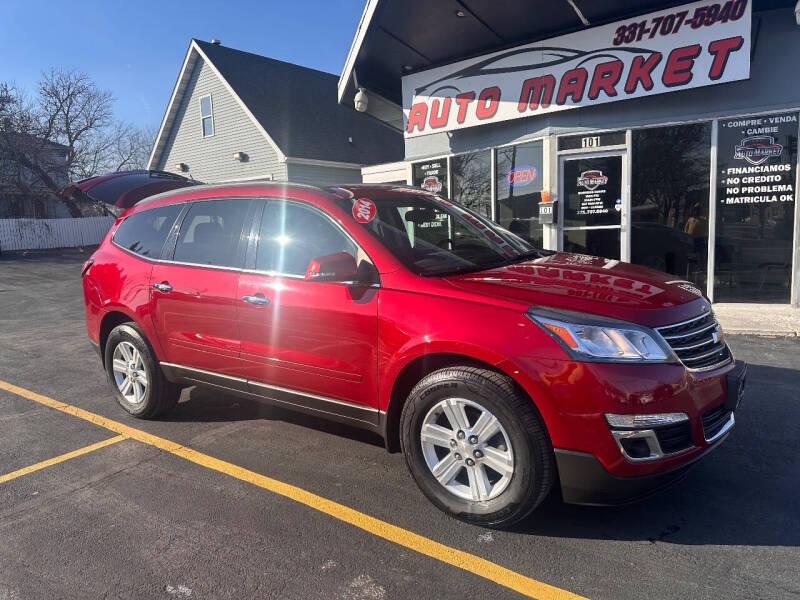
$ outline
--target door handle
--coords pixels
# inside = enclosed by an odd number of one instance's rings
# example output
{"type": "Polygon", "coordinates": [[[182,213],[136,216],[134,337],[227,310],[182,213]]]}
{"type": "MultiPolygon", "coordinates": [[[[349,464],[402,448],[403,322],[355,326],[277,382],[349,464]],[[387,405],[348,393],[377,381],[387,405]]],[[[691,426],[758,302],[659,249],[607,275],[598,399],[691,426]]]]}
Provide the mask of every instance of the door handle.
{"type": "Polygon", "coordinates": [[[168,282],[164,281],[160,283],[155,283],[153,284],[153,288],[162,292],[171,292],[173,288],[172,287],[168,282]]]}
{"type": "Polygon", "coordinates": [[[265,297],[263,294],[258,293],[254,295],[247,295],[243,297],[243,301],[256,305],[261,306],[267,305],[270,303],[270,299],[265,297]]]}

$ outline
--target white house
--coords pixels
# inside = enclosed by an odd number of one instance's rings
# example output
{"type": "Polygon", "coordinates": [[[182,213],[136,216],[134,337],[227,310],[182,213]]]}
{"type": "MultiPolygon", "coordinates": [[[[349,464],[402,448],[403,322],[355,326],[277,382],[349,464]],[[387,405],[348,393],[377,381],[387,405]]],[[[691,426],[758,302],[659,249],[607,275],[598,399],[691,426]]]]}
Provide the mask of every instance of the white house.
{"type": "Polygon", "coordinates": [[[226,47],[215,41],[209,43],[193,39],[190,44],[149,159],[148,168],[179,173],[204,182],[241,181],[261,178],[317,184],[361,182],[361,166],[399,160],[403,154],[403,135],[371,117],[358,113],[336,102],[338,76],[226,47]]]}

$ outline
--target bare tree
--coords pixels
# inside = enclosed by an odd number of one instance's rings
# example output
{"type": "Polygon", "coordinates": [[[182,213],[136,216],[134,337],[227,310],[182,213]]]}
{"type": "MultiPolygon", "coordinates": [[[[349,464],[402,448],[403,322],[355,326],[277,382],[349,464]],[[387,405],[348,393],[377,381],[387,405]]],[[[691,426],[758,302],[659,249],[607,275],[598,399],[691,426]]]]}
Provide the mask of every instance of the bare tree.
{"type": "MultiPolygon", "coordinates": [[[[113,121],[113,99],[111,93],[101,89],[85,74],[77,71],[53,69],[43,75],[35,95],[30,97],[10,83],[0,83],[0,175],[3,184],[13,186],[23,193],[45,190],[57,194],[67,183],[111,171],[145,168],[152,138],[150,133],[131,125],[113,121]]],[[[72,216],[81,216],[80,209],[72,200],[61,198],[72,216]]]]}

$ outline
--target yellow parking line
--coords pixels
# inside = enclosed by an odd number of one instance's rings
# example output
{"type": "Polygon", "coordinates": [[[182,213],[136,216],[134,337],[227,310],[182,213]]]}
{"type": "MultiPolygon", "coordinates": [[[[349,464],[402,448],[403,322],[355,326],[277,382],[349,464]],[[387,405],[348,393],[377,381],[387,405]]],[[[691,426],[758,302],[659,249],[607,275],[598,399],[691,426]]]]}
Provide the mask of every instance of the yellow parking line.
{"type": "Polygon", "coordinates": [[[0,380],[1,389],[88,421],[130,438],[153,446],[194,463],[252,484],[305,505],[363,530],[376,536],[479,576],[527,596],[541,600],[586,600],[581,596],[530,578],[475,555],[453,548],[300,488],[260,474],[113,420],[0,380]]]}
{"type": "Polygon", "coordinates": [[[76,457],[84,455],[126,439],[126,435],[119,435],[55,457],[0,476],[0,484],[59,463],[63,462],[76,457]]]}

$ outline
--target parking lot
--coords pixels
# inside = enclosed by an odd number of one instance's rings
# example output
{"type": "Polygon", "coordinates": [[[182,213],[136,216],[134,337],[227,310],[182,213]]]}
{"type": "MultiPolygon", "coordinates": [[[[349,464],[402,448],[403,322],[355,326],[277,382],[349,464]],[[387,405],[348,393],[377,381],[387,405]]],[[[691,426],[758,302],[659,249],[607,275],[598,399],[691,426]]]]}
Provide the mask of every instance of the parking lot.
{"type": "Polygon", "coordinates": [[[530,518],[510,532],[484,530],[446,517],[427,502],[413,483],[399,454],[387,454],[380,440],[365,433],[242,399],[188,389],[175,413],[157,422],[135,421],[115,405],[97,357],[86,338],[79,270],[88,253],[71,250],[0,256],[0,599],[45,598],[470,598],[732,598],[787,598],[800,596],[800,463],[797,459],[800,422],[800,343],[798,339],[730,338],[736,356],[750,362],[747,391],[733,432],[723,446],[691,471],[685,481],[652,500],[618,509],[565,506],[555,494],[530,518]]]}

